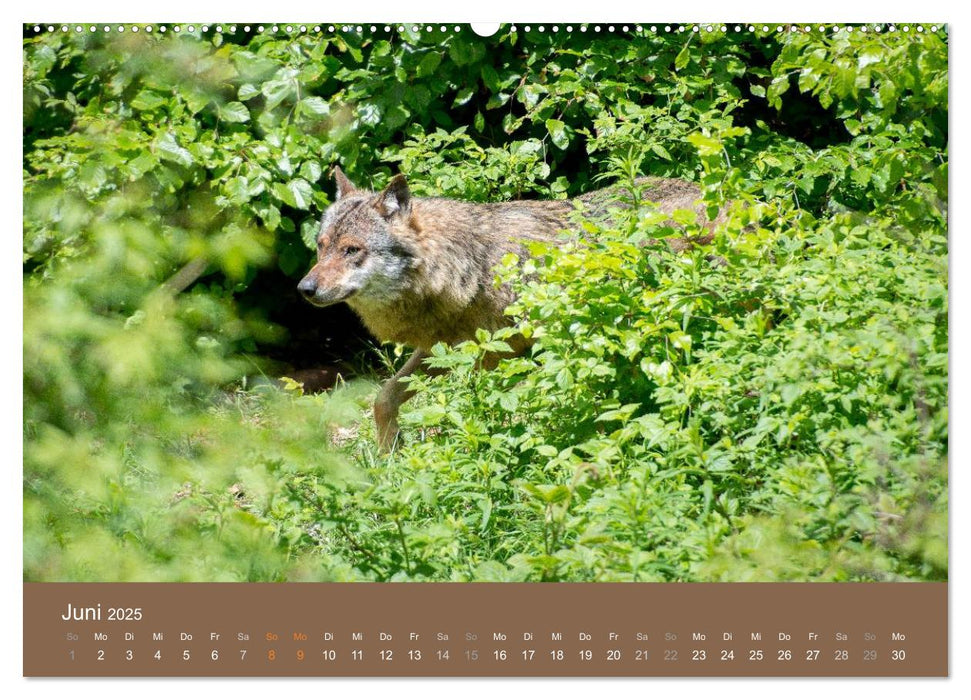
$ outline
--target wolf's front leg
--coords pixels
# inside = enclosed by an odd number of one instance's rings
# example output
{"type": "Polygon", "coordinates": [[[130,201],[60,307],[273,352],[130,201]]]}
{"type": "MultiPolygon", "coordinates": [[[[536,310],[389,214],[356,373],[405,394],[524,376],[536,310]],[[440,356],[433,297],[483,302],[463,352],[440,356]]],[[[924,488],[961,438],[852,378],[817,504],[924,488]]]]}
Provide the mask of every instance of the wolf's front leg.
{"type": "Polygon", "coordinates": [[[427,355],[425,351],[418,349],[414,353],[400,370],[383,385],[375,401],[374,408],[374,415],[376,424],[378,445],[382,452],[389,452],[399,432],[398,415],[400,406],[414,395],[414,391],[408,388],[400,380],[417,370],[427,355]]]}

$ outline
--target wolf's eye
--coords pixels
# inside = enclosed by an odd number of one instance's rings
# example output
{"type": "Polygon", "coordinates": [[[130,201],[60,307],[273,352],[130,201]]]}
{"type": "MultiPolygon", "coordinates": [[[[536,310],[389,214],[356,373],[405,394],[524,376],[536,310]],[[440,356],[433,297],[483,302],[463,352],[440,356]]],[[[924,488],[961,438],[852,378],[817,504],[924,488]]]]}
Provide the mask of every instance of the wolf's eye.
{"type": "Polygon", "coordinates": [[[350,257],[355,255],[360,252],[361,248],[353,246],[348,246],[343,249],[343,253],[345,257],[350,257]]]}

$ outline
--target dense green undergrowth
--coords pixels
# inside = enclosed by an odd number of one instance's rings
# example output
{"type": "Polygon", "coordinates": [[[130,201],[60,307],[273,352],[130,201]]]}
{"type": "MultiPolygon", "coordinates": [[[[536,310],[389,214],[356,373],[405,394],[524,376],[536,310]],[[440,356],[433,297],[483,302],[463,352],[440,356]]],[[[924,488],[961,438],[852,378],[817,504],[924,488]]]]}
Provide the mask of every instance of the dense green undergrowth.
{"type": "MultiPolygon", "coordinates": [[[[948,570],[947,46],[945,32],[775,31],[608,36],[502,33],[486,41],[469,32],[252,36],[206,33],[45,35],[24,40],[24,575],[27,580],[944,580],[948,570]],[[332,196],[327,170],[338,162],[355,181],[381,186],[393,172],[405,172],[415,193],[478,200],[569,196],[645,174],[683,177],[700,183],[706,204],[727,213],[712,242],[677,255],[656,241],[679,234],[647,207],[628,208],[598,220],[577,219],[580,236],[542,247],[497,272],[520,291],[510,319],[533,342],[529,352],[486,373],[475,368],[482,353],[503,349],[507,330],[455,347],[436,346],[431,362],[451,372],[412,380],[419,394],[404,407],[402,441],[388,457],[375,450],[369,407],[379,377],[349,381],[324,394],[305,395],[295,382],[272,382],[264,349],[285,346],[290,330],[270,321],[273,303],[255,293],[269,274],[299,278],[310,260],[315,221],[332,196]]],[[[688,233],[698,230],[691,211],[676,214],[688,233]]],[[[307,323],[327,323],[307,307],[307,323]]]]}

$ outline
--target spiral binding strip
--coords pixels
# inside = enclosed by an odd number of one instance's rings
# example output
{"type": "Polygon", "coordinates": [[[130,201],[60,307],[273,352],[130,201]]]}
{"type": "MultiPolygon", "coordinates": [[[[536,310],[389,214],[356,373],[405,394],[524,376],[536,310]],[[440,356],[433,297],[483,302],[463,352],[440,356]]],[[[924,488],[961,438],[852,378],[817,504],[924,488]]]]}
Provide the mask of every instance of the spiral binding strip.
{"type": "MultiPolygon", "coordinates": [[[[436,24],[202,24],[28,24],[26,33],[40,34],[57,32],[92,33],[165,33],[169,32],[197,36],[215,33],[232,34],[281,34],[291,36],[312,34],[357,33],[386,34],[394,32],[401,34],[443,34],[470,31],[470,25],[436,24]]],[[[656,25],[638,24],[510,25],[507,31],[529,33],[622,33],[626,34],[663,33],[733,34],[750,33],[766,35],[785,32],[823,33],[858,32],[916,33],[946,31],[946,25],[940,24],[889,23],[871,24],[716,24],[672,24],[656,25]]]]}

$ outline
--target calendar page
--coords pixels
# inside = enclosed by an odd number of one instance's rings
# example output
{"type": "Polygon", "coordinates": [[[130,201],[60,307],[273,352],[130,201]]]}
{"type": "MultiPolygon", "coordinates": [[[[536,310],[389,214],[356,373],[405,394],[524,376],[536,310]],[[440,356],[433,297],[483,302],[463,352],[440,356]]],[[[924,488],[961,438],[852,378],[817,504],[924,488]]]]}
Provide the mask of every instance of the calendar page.
{"type": "Polygon", "coordinates": [[[23,26],[23,676],[35,677],[948,677],[948,148],[949,30],[945,23],[623,23],[235,22],[208,23],[29,22],[23,26]]]}

